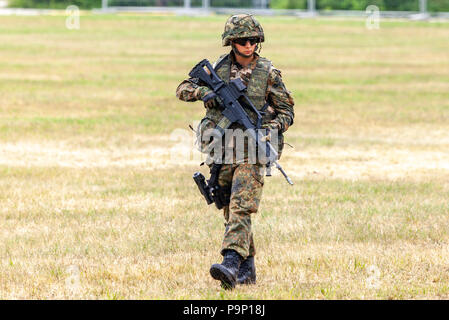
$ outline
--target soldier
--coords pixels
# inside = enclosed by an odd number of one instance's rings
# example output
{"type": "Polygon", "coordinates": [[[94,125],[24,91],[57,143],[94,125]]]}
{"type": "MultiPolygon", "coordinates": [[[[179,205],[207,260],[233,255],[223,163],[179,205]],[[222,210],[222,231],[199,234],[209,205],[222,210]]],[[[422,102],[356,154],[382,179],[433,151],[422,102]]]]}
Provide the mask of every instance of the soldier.
{"type": "MultiPolygon", "coordinates": [[[[257,109],[264,112],[262,127],[267,128],[274,134],[278,134],[279,148],[278,152],[280,157],[283,145],[283,133],[293,124],[294,112],[293,108],[294,102],[290,92],[286,88],[283,83],[280,70],[274,68],[269,60],[260,56],[256,51],[261,48],[261,44],[265,39],[263,29],[259,23],[252,15],[246,14],[232,15],[227,21],[222,38],[222,46],[231,46],[232,50],[227,54],[223,55],[212,65],[220,78],[227,82],[239,77],[247,87],[247,94],[257,109]]],[[[261,198],[264,181],[264,165],[238,161],[234,159],[233,163],[218,165],[210,171],[217,176],[218,184],[228,202],[224,208],[225,230],[221,251],[224,258],[222,264],[213,264],[210,269],[210,273],[213,278],[221,281],[221,286],[227,289],[234,288],[236,284],[254,284],[256,280],[256,272],[254,258],[256,252],[251,227],[251,215],[257,212],[261,198]]],[[[184,81],[178,86],[176,94],[179,99],[190,102],[202,100],[206,109],[206,116],[200,123],[197,134],[201,134],[206,130],[214,127],[222,117],[219,100],[214,92],[198,79],[191,78],[184,81]]],[[[231,129],[239,128],[239,124],[232,124],[231,129]]],[[[200,139],[203,149],[205,142],[200,139]]]]}

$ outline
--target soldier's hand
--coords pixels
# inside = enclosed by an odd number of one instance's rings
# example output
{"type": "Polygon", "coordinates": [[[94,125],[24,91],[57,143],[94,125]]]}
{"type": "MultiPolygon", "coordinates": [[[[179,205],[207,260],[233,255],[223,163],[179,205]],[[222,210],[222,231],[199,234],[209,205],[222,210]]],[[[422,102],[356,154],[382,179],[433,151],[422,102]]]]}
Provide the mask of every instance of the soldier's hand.
{"type": "Polygon", "coordinates": [[[279,131],[279,125],[278,123],[274,121],[270,121],[270,122],[263,124],[262,124],[261,128],[266,129],[268,129],[267,132],[266,136],[262,137],[263,141],[271,141],[271,137],[273,132],[277,132],[278,129],[279,131]]]}
{"type": "Polygon", "coordinates": [[[216,102],[217,95],[213,92],[211,92],[202,98],[202,100],[206,108],[209,109],[217,106],[217,100],[216,102]]]}
{"type": "Polygon", "coordinates": [[[195,95],[198,100],[202,100],[204,103],[206,108],[211,108],[215,106],[216,106],[217,102],[215,98],[218,96],[209,88],[205,86],[201,86],[196,89],[195,94],[195,95]]]}

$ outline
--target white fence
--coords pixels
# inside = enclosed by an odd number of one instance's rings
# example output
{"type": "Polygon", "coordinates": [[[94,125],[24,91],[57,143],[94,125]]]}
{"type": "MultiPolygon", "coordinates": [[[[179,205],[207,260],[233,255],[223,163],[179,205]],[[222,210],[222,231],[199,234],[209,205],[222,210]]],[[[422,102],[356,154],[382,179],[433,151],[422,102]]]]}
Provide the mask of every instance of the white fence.
{"type": "MultiPolygon", "coordinates": [[[[250,13],[257,15],[286,15],[302,17],[327,16],[353,16],[355,17],[366,16],[367,11],[349,10],[316,10],[316,0],[307,0],[307,8],[303,9],[273,9],[269,8],[269,0],[243,0],[248,6],[244,8],[240,7],[219,7],[211,5],[211,0],[179,0],[179,6],[168,6],[154,5],[156,6],[143,5],[145,0],[102,0],[102,6],[101,10],[94,10],[97,12],[109,13],[114,12],[168,12],[180,15],[195,15],[222,14],[250,13]]],[[[418,0],[418,11],[379,11],[380,17],[395,18],[407,18],[419,20],[423,19],[427,19],[431,17],[449,19],[449,12],[444,12],[428,13],[428,0],[418,0]]],[[[164,3],[164,0],[158,0],[153,3],[164,3]]],[[[234,2],[238,1],[241,5],[242,0],[229,0],[234,2]]]]}

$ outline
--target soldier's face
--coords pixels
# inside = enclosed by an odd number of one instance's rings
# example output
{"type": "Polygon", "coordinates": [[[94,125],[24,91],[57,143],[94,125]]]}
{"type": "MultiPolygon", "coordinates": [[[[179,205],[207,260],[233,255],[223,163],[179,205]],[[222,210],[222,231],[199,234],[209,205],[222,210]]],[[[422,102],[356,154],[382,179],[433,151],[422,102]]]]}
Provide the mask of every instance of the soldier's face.
{"type": "Polygon", "coordinates": [[[244,55],[248,57],[251,57],[254,52],[257,45],[257,43],[254,43],[252,46],[249,40],[247,40],[245,45],[238,44],[237,42],[234,42],[234,44],[237,50],[244,55]]]}

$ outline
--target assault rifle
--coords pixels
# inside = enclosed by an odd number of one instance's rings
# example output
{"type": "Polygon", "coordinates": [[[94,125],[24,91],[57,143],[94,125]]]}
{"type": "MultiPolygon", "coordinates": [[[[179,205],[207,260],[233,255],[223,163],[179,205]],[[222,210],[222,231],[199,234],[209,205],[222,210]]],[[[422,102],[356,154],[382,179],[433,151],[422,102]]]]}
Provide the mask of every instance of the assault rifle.
{"type": "MultiPolygon", "coordinates": [[[[243,82],[239,78],[232,80],[228,84],[219,77],[208,60],[204,59],[197,64],[189,73],[190,77],[199,79],[203,82],[220,98],[223,108],[222,114],[223,116],[214,129],[214,136],[219,139],[215,140],[220,142],[225,133],[225,130],[235,123],[242,125],[248,134],[256,144],[257,148],[261,148],[262,152],[267,158],[267,176],[271,176],[271,166],[274,165],[283,175],[289,184],[293,186],[293,183],[282,168],[277,161],[278,159],[278,152],[266,138],[261,131],[262,119],[263,112],[259,111],[252,103],[245,93],[246,87],[243,82]],[[242,105],[242,103],[250,109],[257,116],[256,123],[253,122],[242,105]]],[[[214,188],[205,183],[204,176],[197,171],[194,175],[194,179],[200,190],[205,197],[208,204],[212,203],[214,198],[213,193],[214,188]]]]}

